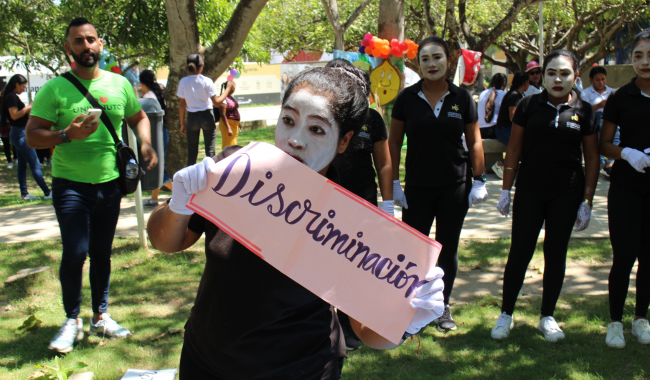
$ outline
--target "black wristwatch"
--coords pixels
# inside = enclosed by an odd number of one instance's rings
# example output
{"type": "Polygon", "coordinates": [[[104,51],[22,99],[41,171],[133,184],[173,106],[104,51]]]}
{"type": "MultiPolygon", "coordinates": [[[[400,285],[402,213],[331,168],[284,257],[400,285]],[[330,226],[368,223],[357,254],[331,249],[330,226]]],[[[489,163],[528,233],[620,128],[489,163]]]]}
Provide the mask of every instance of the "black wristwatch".
{"type": "Polygon", "coordinates": [[[61,129],[59,136],[60,140],[64,143],[68,143],[71,142],[71,141],[67,135],[66,136],[65,129],[63,129],[62,131],[61,129]]]}
{"type": "Polygon", "coordinates": [[[481,175],[474,176],[473,179],[476,181],[482,181],[483,183],[487,182],[487,178],[485,174],[481,174],[481,175]]]}

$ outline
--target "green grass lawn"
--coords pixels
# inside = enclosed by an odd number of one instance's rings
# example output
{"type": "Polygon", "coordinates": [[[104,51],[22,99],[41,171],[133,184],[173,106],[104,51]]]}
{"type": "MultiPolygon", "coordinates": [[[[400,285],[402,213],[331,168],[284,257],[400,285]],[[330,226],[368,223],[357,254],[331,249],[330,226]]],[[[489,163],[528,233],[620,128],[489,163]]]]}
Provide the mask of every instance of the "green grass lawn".
{"type": "MultiPolygon", "coordinates": [[[[559,302],[572,307],[557,308],[556,318],[565,324],[566,339],[554,344],[546,342],[536,329],[541,300],[537,298],[523,299],[517,302],[515,322],[525,322],[514,329],[509,339],[498,343],[490,339],[490,331],[499,312],[500,299],[485,297],[454,308],[454,315],[459,325],[458,331],[445,334],[430,326],[417,337],[392,351],[377,351],[364,347],[351,353],[344,367],[343,379],[460,379],[650,379],[650,364],[647,360],[650,347],[642,346],[628,333],[635,299],[629,296],[626,306],[627,347],[623,350],[609,349],[604,342],[608,312],[607,296],[565,296],[559,302]]],[[[182,344],[182,336],[169,334],[152,341],[170,328],[182,328],[189,315],[205,262],[202,240],[189,250],[179,253],[167,254],[139,249],[136,239],[119,238],[114,241],[110,311],[117,320],[135,333],[132,338],[118,341],[86,336],[73,352],[63,357],[63,363],[86,362],[97,379],[119,379],[127,368],[152,369],[177,368],[182,344]]],[[[28,243],[0,244],[0,280],[26,267],[51,266],[52,270],[3,285],[0,294],[0,380],[23,380],[37,370],[32,365],[51,363],[55,354],[46,347],[64,318],[58,276],[61,247],[59,239],[28,243]],[[20,334],[15,331],[31,313],[43,321],[41,327],[30,332],[20,334]]],[[[463,240],[460,247],[460,264],[464,268],[504,264],[510,243],[508,239],[495,240],[463,240]]],[[[570,243],[569,260],[607,262],[612,253],[608,239],[575,239],[570,243]]],[[[90,314],[90,296],[86,264],[84,278],[82,313],[86,331],[90,314]]],[[[541,255],[537,253],[534,261],[541,262],[541,255]]]]}

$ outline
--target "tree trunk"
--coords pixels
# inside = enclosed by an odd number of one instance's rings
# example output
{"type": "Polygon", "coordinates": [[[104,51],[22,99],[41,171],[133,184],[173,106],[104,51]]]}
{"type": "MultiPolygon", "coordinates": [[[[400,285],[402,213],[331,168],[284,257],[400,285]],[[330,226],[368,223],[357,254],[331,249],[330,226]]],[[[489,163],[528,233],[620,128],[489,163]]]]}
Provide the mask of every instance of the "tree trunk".
{"type": "Polygon", "coordinates": [[[372,0],[363,0],[350,16],[350,18],[342,26],[340,21],[337,0],[321,0],[328,18],[328,20],[333,30],[335,37],[334,49],[343,51],[345,50],[344,37],[345,33],[356,20],[370,2],[372,0]]]}
{"type": "Polygon", "coordinates": [[[453,81],[458,64],[458,60],[461,55],[460,39],[460,28],[455,16],[456,0],[447,0],[445,20],[445,29],[447,33],[447,42],[449,49],[450,56],[449,59],[449,68],[447,71],[447,78],[453,81]]]}
{"type": "Polygon", "coordinates": [[[345,50],[344,41],[344,31],[338,32],[334,30],[335,39],[334,48],[336,50],[344,51],[345,50]]]}
{"type": "Polygon", "coordinates": [[[176,94],[180,79],[189,74],[186,68],[186,59],[189,54],[196,53],[204,54],[205,62],[203,74],[213,79],[221,75],[234,61],[240,52],[244,42],[257,17],[268,0],[240,0],[229,22],[219,38],[213,45],[206,49],[201,47],[195,9],[195,0],[166,0],[166,11],[168,19],[170,42],[170,70],[165,93],[167,125],[170,137],[170,141],[166,157],[166,167],[171,177],[177,171],[186,166],[187,160],[187,141],[180,131],[179,106],[179,99],[176,94]]]}
{"type": "Polygon", "coordinates": [[[378,34],[379,38],[390,40],[394,38],[403,41],[404,39],[405,8],[404,0],[380,0],[378,26],[378,34]]]}

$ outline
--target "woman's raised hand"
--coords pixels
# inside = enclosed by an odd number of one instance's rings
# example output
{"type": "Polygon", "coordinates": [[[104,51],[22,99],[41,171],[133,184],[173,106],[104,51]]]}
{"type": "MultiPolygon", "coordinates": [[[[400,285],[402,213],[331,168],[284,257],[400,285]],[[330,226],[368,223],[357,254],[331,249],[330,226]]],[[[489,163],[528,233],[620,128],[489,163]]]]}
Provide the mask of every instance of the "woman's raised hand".
{"type": "Polygon", "coordinates": [[[194,212],[186,207],[192,195],[204,190],[207,186],[207,173],[212,172],[216,164],[212,157],[205,157],[202,162],[182,169],[175,173],[173,180],[173,189],[172,198],[169,204],[170,210],[178,214],[186,215],[190,215],[194,212]]]}

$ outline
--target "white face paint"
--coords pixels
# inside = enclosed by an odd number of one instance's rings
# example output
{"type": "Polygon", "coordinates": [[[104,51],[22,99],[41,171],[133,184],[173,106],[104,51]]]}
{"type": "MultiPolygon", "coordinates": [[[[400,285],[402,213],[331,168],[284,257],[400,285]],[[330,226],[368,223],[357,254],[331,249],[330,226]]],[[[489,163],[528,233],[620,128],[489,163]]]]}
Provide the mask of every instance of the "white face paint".
{"type": "Polygon", "coordinates": [[[563,97],[570,93],[571,90],[575,81],[575,73],[573,69],[573,65],[570,58],[563,56],[557,56],[550,61],[547,65],[544,77],[544,84],[549,94],[557,98],[563,97]]]}
{"type": "Polygon", "coordinates": [[[318,173],[329,165],[337,153],[339,137],[339,126],[329,108],[329,100],[322,96],[313,94],[307,89],[301,89],[290,96],[284,104],[277,125],[275,135],[275,145],[282,150],[318,173]]]}
{"type": "Polygon", "coordinates": [[[638,76],[645,79],[650,79],[650,41],[642,41],[634,47],[632,55],[632,60],[634,68],[638,76]]]}
{"type": "Polygon", "coordinates": [[[448,62],[445,53],[444,48],[438,44],[434,43],[424,46],[420,51],[420,55],[419,62],[421,71],[424,77],[430,80],[435,81],[445,76],[447,69],[448,62]]]}

